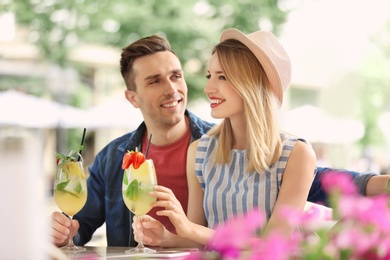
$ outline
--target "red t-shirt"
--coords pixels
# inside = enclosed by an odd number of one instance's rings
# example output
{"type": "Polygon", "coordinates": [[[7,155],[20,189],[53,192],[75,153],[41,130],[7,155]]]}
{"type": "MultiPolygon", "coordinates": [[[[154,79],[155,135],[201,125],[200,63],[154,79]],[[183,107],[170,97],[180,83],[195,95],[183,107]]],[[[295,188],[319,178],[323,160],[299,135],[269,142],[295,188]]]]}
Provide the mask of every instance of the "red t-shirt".
{"type": "MultiPolygon", "coordinates": [[[[188,196],[188,187],[186,173],[186,165],[187,151],[191,138],[191,133],[189,129],[184,136],[174,143],[166,146],[157,146],[150,144],[147,158],[153,160],[156,171],[158,185],[164,186],[170,188],[180,202],[185,212],[187,212],[188,196]]],[[[158,220],[170,231],[176,233],[174,227],[167,216],[157,216],[156,212],[162,208],[154,208],[147,213],[147,214],[158,220]]],[[[142,142],[142,152],[145,154],[148,140],[145,135],[142,142]]]]}

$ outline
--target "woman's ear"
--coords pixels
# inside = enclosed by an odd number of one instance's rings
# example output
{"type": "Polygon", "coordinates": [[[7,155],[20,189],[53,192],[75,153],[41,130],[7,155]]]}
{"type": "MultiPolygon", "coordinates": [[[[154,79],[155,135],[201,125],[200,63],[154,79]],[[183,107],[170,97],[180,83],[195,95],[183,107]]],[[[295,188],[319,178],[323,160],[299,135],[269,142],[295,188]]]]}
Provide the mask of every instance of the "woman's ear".
{"type": "Polygon", "coordinates": [[[131,90],[125,90],[125,96],[128,101],[136,108],[139,108],[138,96],[137,96],[136,92],[135,92],[131,90]]]}

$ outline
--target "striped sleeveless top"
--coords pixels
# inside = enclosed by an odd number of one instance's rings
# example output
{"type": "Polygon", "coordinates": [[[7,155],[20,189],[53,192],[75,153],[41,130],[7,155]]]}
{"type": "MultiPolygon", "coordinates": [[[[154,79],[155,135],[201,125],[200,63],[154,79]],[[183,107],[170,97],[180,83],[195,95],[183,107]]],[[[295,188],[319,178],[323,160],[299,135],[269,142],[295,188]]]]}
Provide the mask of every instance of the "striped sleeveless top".
{"type": "Polygon", "coordinates": [[[298,140],[303,141],[304,140],[282,134],[283,151],[278,161],[273,164],[268,171],[258,172],[246,172],[247,165],[248,161],[245,150],[232,149],[232,161],[228,164],[218,165],[214,163],[218,138],[204,135],[200,139],[196,154],[195,169],[195,173],[204,193],[203,207],[209,228],[213,228],[236,215],[242,215],[251,210],[257,208],[263,211],[269,219],[277,198],[279,191],[283,172],[292,149],[298,140]]]}

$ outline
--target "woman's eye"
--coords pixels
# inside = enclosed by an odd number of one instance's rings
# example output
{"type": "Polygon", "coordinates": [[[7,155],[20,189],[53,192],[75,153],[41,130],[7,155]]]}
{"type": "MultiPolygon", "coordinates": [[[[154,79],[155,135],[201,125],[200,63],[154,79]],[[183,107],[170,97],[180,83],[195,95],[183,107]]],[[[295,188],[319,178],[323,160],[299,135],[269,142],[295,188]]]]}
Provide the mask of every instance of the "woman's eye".
{"type": "Polygon", "coordinates": [[[226,80],[225,76],[219,76],[219,79],[222,80],[226,80]]]}
{"type": "Polygon", "coordinates": [[[211,77],[211,75],[209,74],[205,76],[207,77],[205,78],[210,79],[211,77]]]}

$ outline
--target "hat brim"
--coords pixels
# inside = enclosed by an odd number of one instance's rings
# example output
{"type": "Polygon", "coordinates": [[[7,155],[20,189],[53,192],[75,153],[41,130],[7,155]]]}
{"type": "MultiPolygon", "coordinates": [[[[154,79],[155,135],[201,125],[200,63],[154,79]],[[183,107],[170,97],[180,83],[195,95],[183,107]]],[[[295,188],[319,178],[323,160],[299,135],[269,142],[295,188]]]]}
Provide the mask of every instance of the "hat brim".
{"type": "MultiPolygon", "coordinates": [[[[275,66],[266,53],[267,50],[264,50],[261,48],[240,31],[234,28],[230,28],[223,31],[220,38],[220,42],[230,39],[234,39],[239,41],[249,48],[259,61],[264,70],[270,85],[275,95],[282,105],[283,99],[283,88],[280,76],[275,66]]],[[[267,48],[267,42],[263,43],[262,47],[267,48]]],[[[268,37],[276,37],[269,33],[268,37]]],[[[266,40],[266,38],[263,39],[266,40]]]]}

